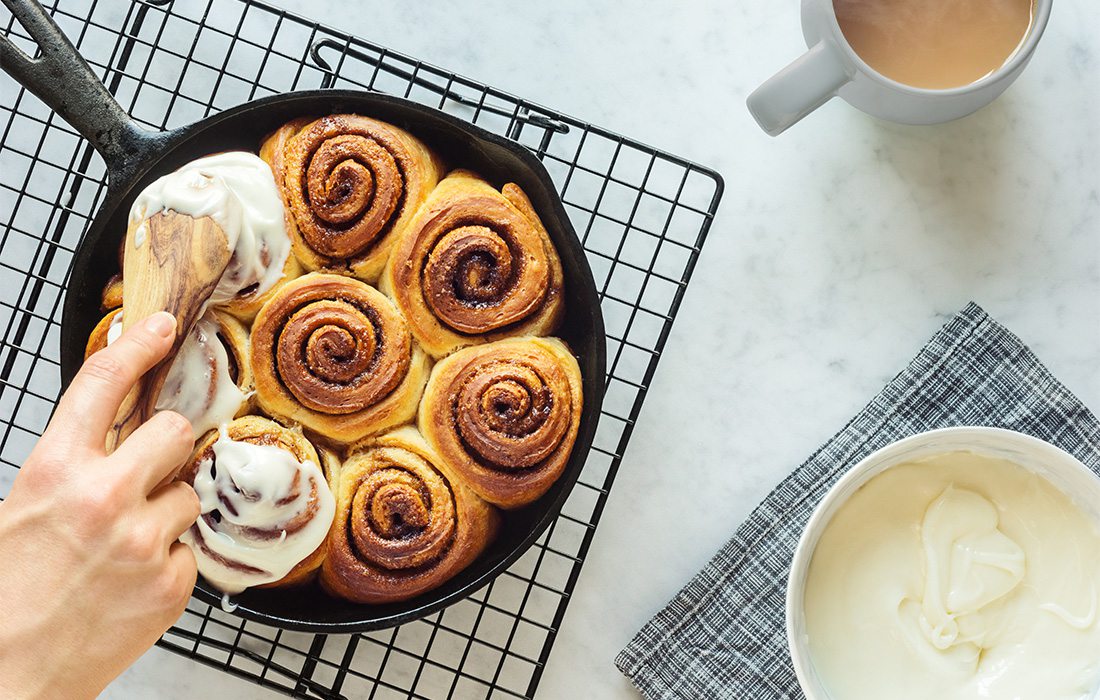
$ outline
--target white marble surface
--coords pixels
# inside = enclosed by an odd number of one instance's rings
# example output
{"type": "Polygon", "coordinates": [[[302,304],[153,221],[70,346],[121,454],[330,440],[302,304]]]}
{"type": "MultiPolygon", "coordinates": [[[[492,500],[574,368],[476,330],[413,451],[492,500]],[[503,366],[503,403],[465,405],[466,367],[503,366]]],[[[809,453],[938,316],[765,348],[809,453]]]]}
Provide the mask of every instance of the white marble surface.
{"type": "MultiPolygon", "coordinates": [[[[588,0],[373,3],[352,13],[346,0],[275,0],[284,7],[715,167],[726,177],[727,193],[633,438],[542,683],[539,698],[635,698],[636,694],[612,666],[615,653],[706,561],[766,493],[890,379],[949,315],[973,298],[1025,339],[1056,374],[1089,405],[1100,410],[1100,21],[1093,0],[1060,0],[1031,67],[999,102],[968,119],[930,129],[881,124],[836,101],[777,140],[760,133],[743,107],[747,92],[801,51],[797,1],[592,2],[588,0]]],[[[107,698],[268,698],[274,694],[156,650],[145,657],[107,692],[107,698]]]]}

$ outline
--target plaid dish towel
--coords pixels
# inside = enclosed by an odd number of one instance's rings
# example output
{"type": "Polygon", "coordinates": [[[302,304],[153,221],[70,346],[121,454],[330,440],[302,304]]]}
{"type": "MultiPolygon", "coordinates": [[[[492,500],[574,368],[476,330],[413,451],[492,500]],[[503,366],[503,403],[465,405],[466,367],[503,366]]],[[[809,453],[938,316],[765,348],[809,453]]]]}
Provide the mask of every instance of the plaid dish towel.
{"type": "Polygon", "coordinates": [[[703,570],[620,652],[615,664],[649,700],[752,699],[803,698],[788,653],[785,632],[786,579],[798,539],[815,506],[839,476],[871,452],[910,434],[956,425],[982,425],[1008,428],[1052,442],[1100,473],[1100,427],[1095,416],[1058,382],[1024,344],[976,305],[970,304],[931,339],[917,357],[866,407],[768,496],[703,570]]]}

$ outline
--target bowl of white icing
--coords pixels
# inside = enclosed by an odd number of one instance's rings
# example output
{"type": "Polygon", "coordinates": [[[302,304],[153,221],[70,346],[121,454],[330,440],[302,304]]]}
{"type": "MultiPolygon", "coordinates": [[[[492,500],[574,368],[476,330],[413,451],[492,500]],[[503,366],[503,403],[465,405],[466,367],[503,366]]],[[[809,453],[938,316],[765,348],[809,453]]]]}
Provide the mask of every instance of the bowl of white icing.
{"type": "Polygon", "coordinates": [[[786,622],[789,647],[800,685],[809,700],[1030,700],[1081,700],[1095,697],[1100,681],[1100,478],[1073,456],[1044,441],[1002,429],[967,427],[931,431],[895,442],[858,463],[833,486],[812,515],[796,551],[788,581],[786,622]]]}

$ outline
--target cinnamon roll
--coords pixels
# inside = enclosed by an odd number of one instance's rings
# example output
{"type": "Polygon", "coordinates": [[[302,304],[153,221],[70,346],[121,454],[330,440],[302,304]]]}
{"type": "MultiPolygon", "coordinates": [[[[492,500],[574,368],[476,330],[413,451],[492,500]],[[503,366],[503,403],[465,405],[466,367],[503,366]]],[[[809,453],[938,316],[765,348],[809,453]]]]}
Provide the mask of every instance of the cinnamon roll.
{"type": "Polygon", "coordinates": [[[101,311],[106,313],[123,305],[123,283],[121,273],[117,273],[109,279],[104,288],[101,295],[101,311]]]}
{"type": "MultiPolygon", "coordinates": [[[[237,319],[222,312],[210,309],[201,317],[185,340],[170,367],[156,404],[156,410],[174,410],[190,420],[196,437],[214,429],[249,409],[249,400],[254,384],[249,355],[249,333],[237,319]]],[[[115,340],[121,334],[123,308],[118,308],[107,314],[92,331],[85,349],[85,359],[115,340]]]]}
{"type": "Polygon", "coordinates": [[[460,170],[451,173],[436,187],[394,249],[380,285],[408,318],[415,338],[434,358],[443,356],[458,348],[517,335],[549,335],[555,331],[563,315],[563,272],[556,250],[528,198],[517,185],[508,183],[500,192],[472,172],[460,170]]]}
{"type": "Polygon", "coordinates": [[[582,407],[582,387],[579,366],[566,344],[555,338],[524,337],[498,341],[458,351],[437,363],[432,372],[419,408],[418,422],[421,432],[443,460],[484,499],[507,509],[526,505],[543,495],[564,471],[578,431],[582,407]]]}
{"type": "Polygon", "coordinates": [[[201,501],[201,516],[180,539],[194,551],[200,573],[212,584],[229,595],[251,587],[289,586],[309,580],[320,566],[325,552],[324,543],[333,522],[335,502],[321,465],[334,470],[339,461],[331,453],[319,452],[298,429],[288,429],[273,421],[256,416],[244,416],[202,439],[178,478],[193,486],[201,501]]]}
{"type": "Polygon", "coordinates": [[[289,231],[296,257],[310,270],[329,269],[344,271],[372,283],[378,279],[395,239],[441,177],[442,167],[438,158],[417,138],[392,125],[355,114],[325,116],[312,121],[294,120],[270,136],[264,143],[260,153],[281,175],[279,182],[289,210],[289,231]]]}
{"type": "Polygon", "coordinates": [[[359,603],[378,604],[405,600],[439,586],[474,561],[496,535],[500,514],[453,475],[415,429],[407,426],[356,445],[342,465],[330,478],[336,497],[336,516],[321,574],[322,586],[334,595],[359,603]]]}
{"type": "Polygon", "coordinates": [[[122,333],[122,325],[121,308],[116,307],[107,312],[105,316],[99,321],[90,334],[86,343],[84,357],[85,361],[94,353],[104,348],[116,339],[122,333]]]}
{"type": "MultiPolygon", "coordinates": [[[[301,266],[293,255],[286,255],[281,268],[281,275],[264,292],[259,282],[248,285],[229,299],[216,305],[218,309],[225,311],[246,323],[250,323],[263,305],[275,294],[280,287],[301,274],[301,266]]],[[[260,251],[260,261],[265,268],[273,263],[270,259],[266,250],[260,251]]]]}
{"type": "Polygon", "coordinates": [[[375,289],[355,279],[332,274],[310,273],[288,283],[261,309],[252,328],[251,353],[258,403],[266,413],[290,422],[296,422],[335,441],[345,444],[409,421],[415,413],[429,369],[429,358],[413,341],[404,320],[391,301],[375,289]]]}

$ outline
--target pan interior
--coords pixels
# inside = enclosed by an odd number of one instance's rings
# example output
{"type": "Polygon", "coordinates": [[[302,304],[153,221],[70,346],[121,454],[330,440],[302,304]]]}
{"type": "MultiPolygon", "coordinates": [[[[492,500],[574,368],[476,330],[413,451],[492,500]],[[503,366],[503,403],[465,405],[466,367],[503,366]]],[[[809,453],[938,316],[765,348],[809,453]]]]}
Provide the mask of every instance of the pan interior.
{"type": "MultiPolygon", "coordinates": [[[[354,632],[388,627],[427,615],[481,587],[521,556],[558,513],[580,473],[588,453],[602,402],[605,366],[605,338],[598,294],[582,246],[569,222],[553,184],[539,161],[521,146],[432,109],[405,100],[371,93],[327,90],[282,95],[242,105],[158,139],[144,170],[134,182],[111,187],[113,191],[93,222],[75,258],[63,311],[61,349],[63,387],[67,385],[81,365],[86,338],[100,318],[99,297],[105,282],[119,270],[118,250],[126,229],[128,207],[138,192],[155,178],[201,156],[228,150],[256,151],[263,136],[294,117],[352,112],[388,121],[411,132],[437,151],[451,167],[458,165],[475,170],[496,186],[513,181],[525,190],[549,232],[561,259],[565,277],[566,316],[559,334],[579,358],[583,378],[584,408],[577,440],[564,474],[540,500],[517,511],[505,512],[500,536],[478,560],[440,587],[404,603],[375,606],[356,605],[327,596],[316,583],[300,588],[248,591],[234,598],[241,616],[281,627],[314,632],[354,632]]],[[[200,578],[194,595],[206,603],[219,604],[222,594],[200,578]]]]}

